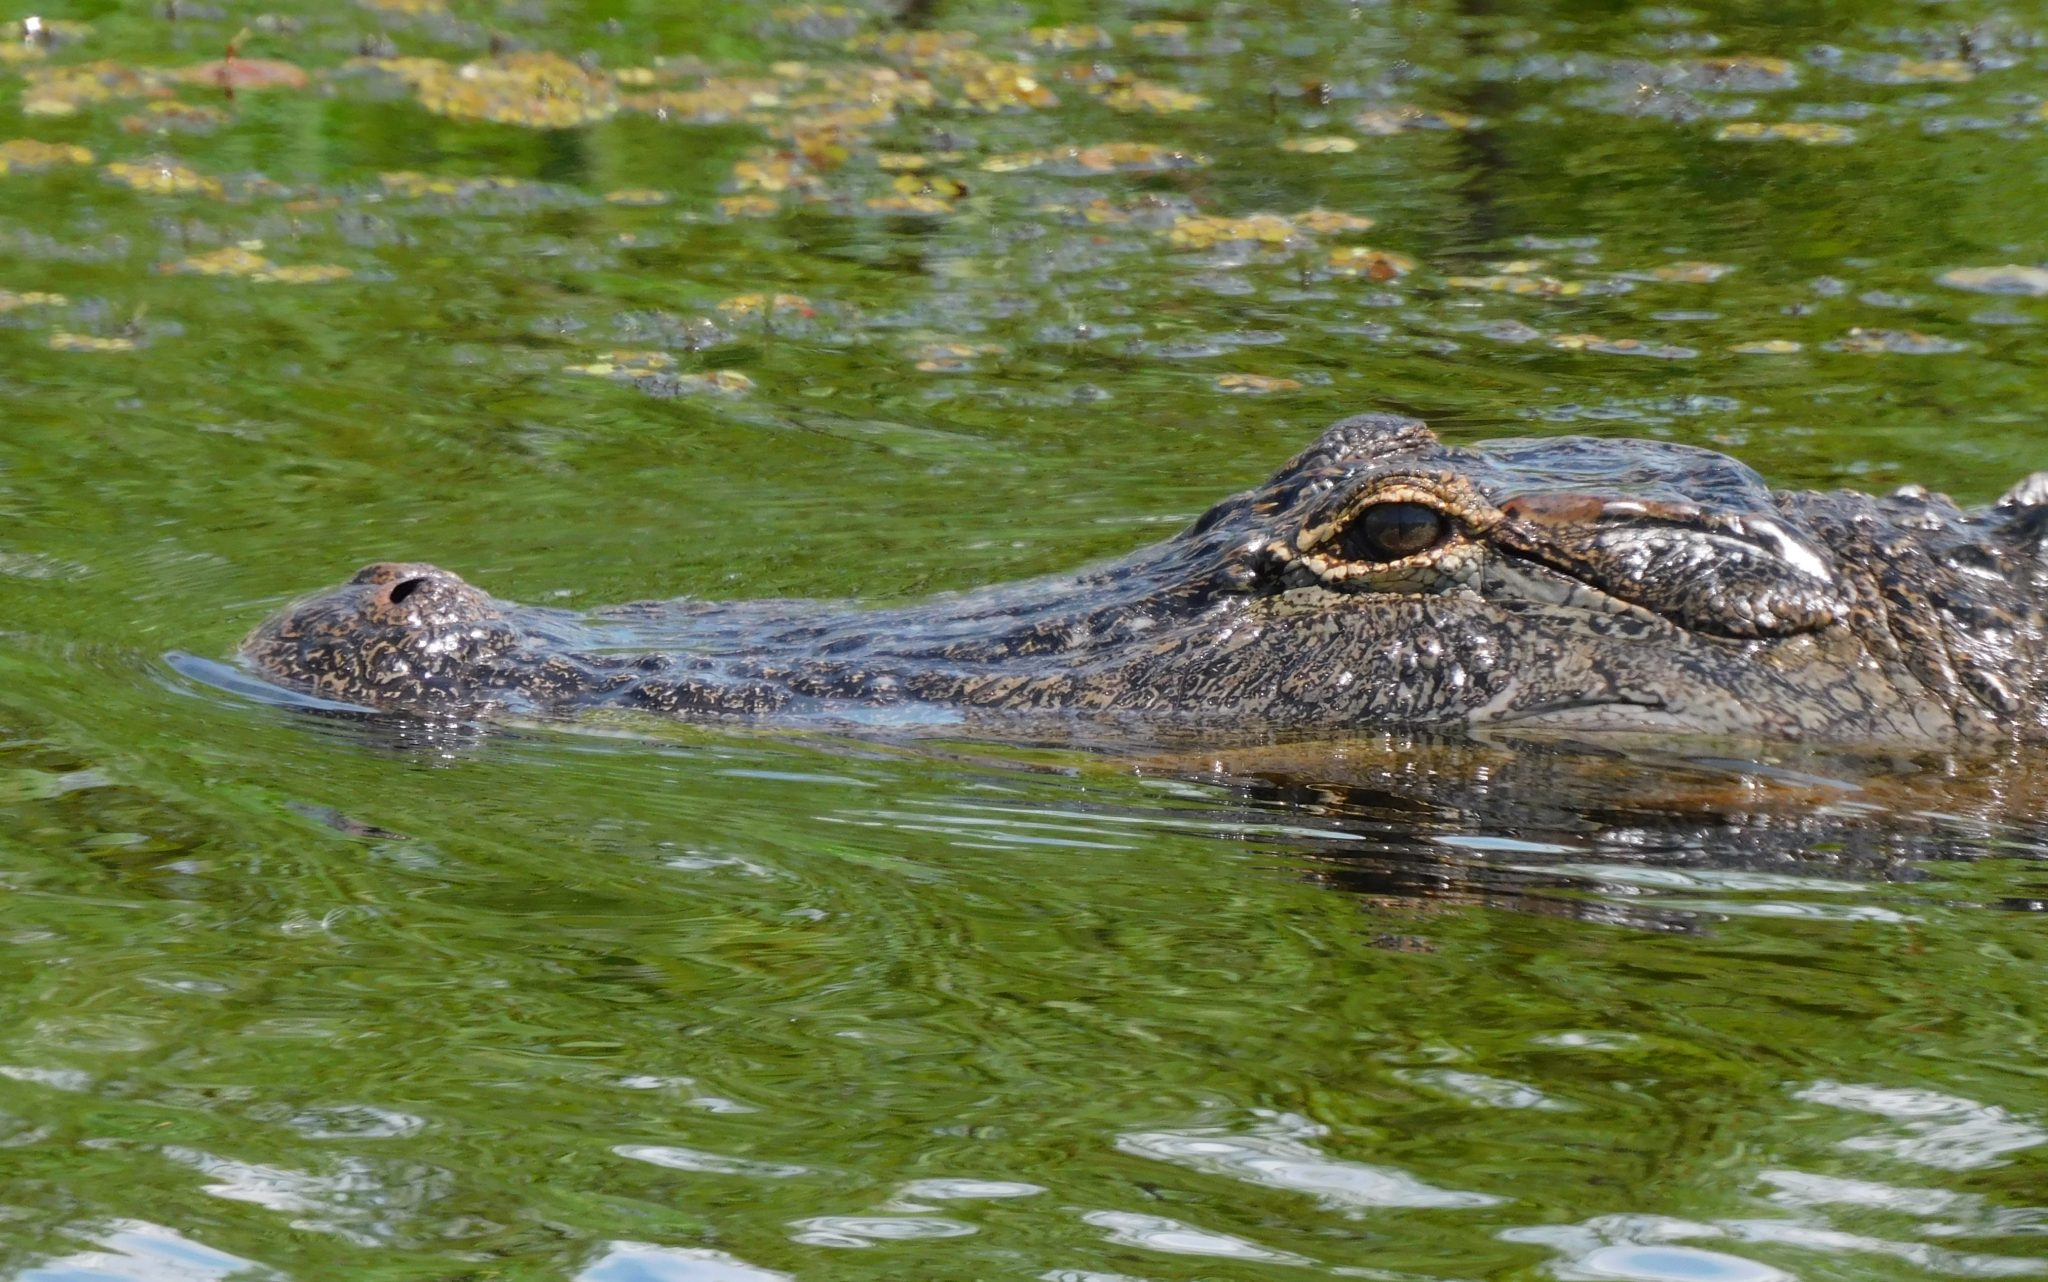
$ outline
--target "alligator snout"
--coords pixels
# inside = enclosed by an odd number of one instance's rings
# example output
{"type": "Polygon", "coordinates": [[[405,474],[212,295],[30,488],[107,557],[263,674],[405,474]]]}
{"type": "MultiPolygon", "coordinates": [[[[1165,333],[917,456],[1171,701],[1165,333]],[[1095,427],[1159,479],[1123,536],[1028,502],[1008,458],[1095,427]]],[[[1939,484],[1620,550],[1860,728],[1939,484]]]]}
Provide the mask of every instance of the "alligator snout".
{"type": "Polygon", "coordinates": [[[335,699],[374,704],[461,704],[476,699],[494,659],[516,645],[517,636],[500,604],[453,573],[425,563],[379,562],[364,567],[338,588],[296,603],[251,634],[241,652],[266,674],[335,699]]]}

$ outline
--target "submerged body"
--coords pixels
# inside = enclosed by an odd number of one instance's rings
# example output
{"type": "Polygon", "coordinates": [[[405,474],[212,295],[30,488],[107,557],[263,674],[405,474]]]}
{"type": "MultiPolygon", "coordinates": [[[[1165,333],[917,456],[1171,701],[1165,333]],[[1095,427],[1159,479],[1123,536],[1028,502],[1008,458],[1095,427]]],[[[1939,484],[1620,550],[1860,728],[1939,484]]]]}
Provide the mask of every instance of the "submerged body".
{"type": "Polygon", "coordinates": [[[900,719],[1046,713],[1271,729],[1494,725],[1668,731],[1875,741],[2048,736],[2048,564],[2048,473],[2034,475],[1992,507],[1970,512],[1916,488],[1889,495],[1771,491],[1750,468],[1712,451],[1655,442],[1562,438],[1448,448],[1416,420],[1371,415],[1341,421],[1262,486],[1222,501],[1180,534],[1103,567],[880,610],[813,601],[648,602],[583,613],[502,603],[432,565],[381,563],[269,620],[244,642],[242,654],[271,681],[364,707],[475,715],[498,707],[547,713],[609,705],[689,718],[900,719]]]}

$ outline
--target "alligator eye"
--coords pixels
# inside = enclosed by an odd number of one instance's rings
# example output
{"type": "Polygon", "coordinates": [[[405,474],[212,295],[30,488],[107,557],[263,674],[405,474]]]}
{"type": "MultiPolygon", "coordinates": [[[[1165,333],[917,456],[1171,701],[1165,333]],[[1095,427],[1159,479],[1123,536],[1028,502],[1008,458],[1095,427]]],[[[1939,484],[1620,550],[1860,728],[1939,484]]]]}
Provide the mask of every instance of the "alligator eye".
{"type": "Polygon", "coordinates": [[[1388,502],[1368,507],[1352,520],[1337,538],[1336,550],[1348,560],[1367,562],[1388,562],[1402,559],[1427,550],[1442,541],[1449,531],[1450,520],[1436,509],[1425,504],[1409,502],[1388,502]]]}

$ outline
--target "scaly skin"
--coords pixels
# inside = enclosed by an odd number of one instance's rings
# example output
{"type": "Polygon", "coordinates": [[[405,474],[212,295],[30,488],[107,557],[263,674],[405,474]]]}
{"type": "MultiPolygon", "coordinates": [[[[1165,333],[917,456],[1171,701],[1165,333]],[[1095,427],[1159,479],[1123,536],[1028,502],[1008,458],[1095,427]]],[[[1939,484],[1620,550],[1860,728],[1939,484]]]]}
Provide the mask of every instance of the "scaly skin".
{"type": "Polygon", "coordinates": [[[1967,512],[1915,488],[1890,496],[1772,491],[1749,469],[1722,454],[1673,444],[1569,438],[1447,447],[1415,420],[1370,415],[1341,421],[1261,487],[1222,501],[1181,534],[1100,568],[883,610],[803,601],[647,602],[581,614],[502,603],[432,565],[380,564],[264,623],[241,651],[270,680],[331,699],[377,708],[476,715],[499,707],[547,713],[610,705],[687,718],[827,719],[892,724],[1044,714],[1266,730],[1498,725],[1920,742],[1993,737],[2046,738],[2048,474],[2035,474],[1993,508],[1967,512]]]}

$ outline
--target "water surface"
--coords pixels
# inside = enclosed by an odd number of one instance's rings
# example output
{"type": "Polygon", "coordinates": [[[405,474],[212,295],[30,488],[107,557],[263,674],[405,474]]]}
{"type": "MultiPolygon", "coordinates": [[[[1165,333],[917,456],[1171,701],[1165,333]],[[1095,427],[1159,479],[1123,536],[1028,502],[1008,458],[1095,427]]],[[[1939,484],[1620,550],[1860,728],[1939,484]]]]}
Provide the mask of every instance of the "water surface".
{"type": "Polygon", "coordinates": [[[24,1282],[367,1278],[747,1282],[773,1278],[1854,1280],[2029,1276],[2048,1271],[2041,760],[1411,739],[1136,753],[613,723],[476,729],[305,714],[195,682],[165,656],[222,657],[267,611],[374,558],[432,559],[509,598],[575,607],[667,594],[856,596],[883,602],[1076,565],[1156,538],[1359,409],[1418,413],[1455,441],[1571,432],[1662,437],[1734,451],[1779,485],[1931,486],[1979,502],[2043,464],[2048,17],[2031,5],[1818,5],[913,5],[897,10],[632,3],[80,4],[4,32],[0,193],[0,1274],[24,1282]]]}

